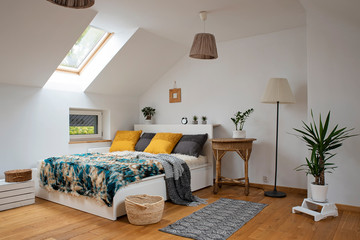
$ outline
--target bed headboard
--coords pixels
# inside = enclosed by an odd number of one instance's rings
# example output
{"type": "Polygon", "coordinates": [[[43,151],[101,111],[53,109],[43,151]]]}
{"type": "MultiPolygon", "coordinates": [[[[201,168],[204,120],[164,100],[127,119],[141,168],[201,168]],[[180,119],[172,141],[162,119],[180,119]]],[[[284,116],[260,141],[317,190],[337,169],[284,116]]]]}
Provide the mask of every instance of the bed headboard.
{"type": "Polygon", "coordinates": [[[177,133],[190,134],[202,134],[207,133],[209,139],[213,139],[213,129],[214,125],[210,124],[200,125],[179,125],[173,124],[175,125],[167,124],[135,124],[134,126],[134,130],[141,130],[144,132],[150,132],[154,133],[163,132],[177,133]]]}
{"type": "Polygon", "coordinates": [[[188,134],[203,134],[207,133],[208,135],[208,139],[203,148],[203,153],[201,153],[207,157],[209,162],[213,163],[213,154],[211,144],[211,140],[213,137],[213,131],[214,125],[210,124],[200,125],[182,125],[172,124],[174,125],[168,124],[135,124],[134,126],[134,130],[141,130],[144,132],[154,133],[163,132],[177,133],[188,134]]]}

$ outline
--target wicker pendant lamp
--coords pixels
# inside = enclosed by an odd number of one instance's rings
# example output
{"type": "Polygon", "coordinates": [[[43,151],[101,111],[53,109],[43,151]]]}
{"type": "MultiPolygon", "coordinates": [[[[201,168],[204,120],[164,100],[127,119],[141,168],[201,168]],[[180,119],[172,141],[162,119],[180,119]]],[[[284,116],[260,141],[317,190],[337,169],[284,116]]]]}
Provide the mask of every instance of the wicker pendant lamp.
{"type": "Polygon", "coordinates": [[[214,35],[209,33],[205,33],[205,22],[207,18],[207,13],[206,11],[202,11],[201,13],[200,11],[200,17],[201,19],[204,23],[204,33],[197,33],[194,38],[194,39],[189,56],[193,58],[200,59],[214,59],[218,58],[216,43],[214,35]]]}
{"type": "Polygon", "coordinates": [[[83,9],[88,8],[94,5],[95,0],[46,0],[57,5],[59,5],[65,7],[73,8],[78,9],[83,9]]]}

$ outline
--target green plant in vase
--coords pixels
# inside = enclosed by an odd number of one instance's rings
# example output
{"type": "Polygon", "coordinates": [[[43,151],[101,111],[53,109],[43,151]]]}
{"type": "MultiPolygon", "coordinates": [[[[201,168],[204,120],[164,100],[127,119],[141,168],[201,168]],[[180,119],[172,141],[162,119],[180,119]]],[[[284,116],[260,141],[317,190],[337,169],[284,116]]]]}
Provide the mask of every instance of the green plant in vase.
{"type": "Polygon", "coordinates": [[[152,116],[154,116],[156,111],[154,108],[150,107],[145,107],[141,110],[143,114],[143,115],[145,118],[145,123],[150,124],[148,123],[152,123],[152,116]]]}
{"type": "Polygon", "coordinates": [[[202,116],[202,124],[207,124],[207,117],[206,116],[202,116]]]}
{"type": "Polygon", "coordinates": [[[244,125],[246,120],[254,110],[252,107],[244,112],[239,111],[236,113],[234,118],[231,118],[235,126],[236,131],[233,131],[233,138],[245,138],[246,136],[246,131],[243,130],[244,125]]]}

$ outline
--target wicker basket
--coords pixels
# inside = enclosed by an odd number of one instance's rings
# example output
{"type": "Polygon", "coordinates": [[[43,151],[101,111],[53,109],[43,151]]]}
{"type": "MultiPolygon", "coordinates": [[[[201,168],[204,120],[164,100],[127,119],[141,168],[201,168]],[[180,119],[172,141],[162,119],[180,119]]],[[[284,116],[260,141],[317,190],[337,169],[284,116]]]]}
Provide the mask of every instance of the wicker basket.
{"type": "Polygon", "coordinates": [[[12,170],[6,171],[4,172],[5,176],[5,182],[18,182],[27,181],[32,179],[32,170],[30,169],[20,169],[18,170],[12,170]]]}
{"type": "Polygon", "coordinates": [[[151,196],[144,194],[142,195],[137,195],[127,196],[125,199],[125,206],[129,222],[135,225],[144,225],[151,224],[159,222],[162,218],[164,206],[164,198],[160,196],[151,196]]]}

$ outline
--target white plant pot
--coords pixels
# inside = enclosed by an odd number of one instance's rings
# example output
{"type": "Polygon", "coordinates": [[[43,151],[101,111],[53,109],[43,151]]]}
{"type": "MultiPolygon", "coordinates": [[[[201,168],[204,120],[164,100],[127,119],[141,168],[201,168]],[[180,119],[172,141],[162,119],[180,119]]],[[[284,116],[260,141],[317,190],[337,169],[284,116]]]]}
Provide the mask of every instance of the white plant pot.
{"type": "Polygon", "coordinates": [[[246,138],[246,131],[243,130],[239,131],[241,130],[237,130],[233,131],[233,138],[246,138]]]}
{"type": "Polygon", "coordinates": [[[153,119],[147,120],[145,118],[145,124],[153,124],[153,119]]]}
{"type": "Polygon", "coordinates": [[[327,198],[328,186],[327,184],[323,185],[317,185],[313,183],[312,182],[310,186],[311,188],[311,197],[313,201],[318,202],[327,202],[327,198]]]}

